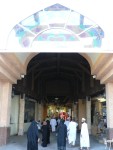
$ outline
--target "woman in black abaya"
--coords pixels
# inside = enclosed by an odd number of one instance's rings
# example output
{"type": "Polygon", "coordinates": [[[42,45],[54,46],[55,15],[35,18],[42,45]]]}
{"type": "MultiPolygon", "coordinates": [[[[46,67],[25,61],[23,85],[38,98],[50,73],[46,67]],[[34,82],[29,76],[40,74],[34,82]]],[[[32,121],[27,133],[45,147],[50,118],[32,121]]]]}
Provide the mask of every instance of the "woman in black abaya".
{"type": "Polygon", "coordinates": [[[44,121],[41,129],[42,133],[42,145],[41,143],[42,147],[47,147],[48,141],[48,128],[47,123],[48,122],[44,121]]]}
{"type": "Polygon", "coordinates": [[[50,144],[50,121],[49,120],[45,121],[47,122],[47,128],[48,126],[47,131],[47,144],[50,144]]]}
{"type": "Polygon", "coordinates": [[[38,129],[37,122],[35,121],[33,121],[28,129],[27,134],[27,142],[28,140],[27,145],[27,150],[38,150],[38,129]]]}
{"type": "Polygon", "coordinates": [[[61,118],[59,126],[57,128],[57,146],[58,150],[66,150],[66,145],[67,131],[67,127],[64,123],[64,120],[62,119],[61,118]]]}

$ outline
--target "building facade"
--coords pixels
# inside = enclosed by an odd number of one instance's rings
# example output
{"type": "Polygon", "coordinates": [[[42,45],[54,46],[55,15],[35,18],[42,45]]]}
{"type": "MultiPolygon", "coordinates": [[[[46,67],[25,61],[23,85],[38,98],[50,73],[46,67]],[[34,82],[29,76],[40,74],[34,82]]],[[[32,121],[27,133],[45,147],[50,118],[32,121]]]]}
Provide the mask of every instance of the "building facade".
{"type": "MultiPolygon", "coordinates": [[[[21,95],[18,97],[12,96],[12,85],[17,83],[17,80],[21,80],[22,76],[26,74],[27,67],[30,60],[39,53],[44,52],[71,52],[78,53],[85,58],[88,62],[90,66],[91,70],[91,74],[96,76],[96,79],[100,81],[101,84],[105,84],[106,102],[107,125],[107,129],[108,137],[111,138],[113,137],[113,124],[112,119],[113,113],[112,109],[113,101],[113,56],[112,52],[113,48],[112,40],[113,30],[113,23],[111,19],[112,9],[111,0],[102,2],[102,0],[93,3],[89,0],[76,2],[67,1],[49,0],[43,2],[39,0],[34,2],[31,0],[17,1],[11,0],[13,1],[8,2],[4,0],[0,6],[0,23],[1,21],[0,34],[0,88],[0,145],[6,144],[8,135],[16,133],[16,134],[22,135],[25,129],[26,132],[29,122],[24,128],[24,117],[25,95],[21,95]],[[44,17],[44,13],[47,13],[49,17],[52,13],[56,15],[56,19],[44,17]],[[34,25],[32,18],[36,14],[35,19],[38,19],[38,24],[36,20],[34,25]],[[61,11],[66,17],[64,21],[62,21],[61,11]],[[10,126],[12,129],[14,124],[15,130],[10,131],[10,126]],[[17,112],[13,108],[13,104],[17,108],[17,112]],[[19,115],[19,121],[17,122],[17,115],[19,115]],[[76,32],[75,26],[79,27],[76,32]],[[72,21],[77,19],[78,17],[78,21],[74,22],[72,21]],[[53,39],[54,44],[50,45],[53,39]],[[91,26],[86,26],[88,22],[91,26]],[[15,114],[15,116],[11,117],[11,114],[15,114]],[[18,122],[18,132],[16,124],[18,122]],[[45,20],[47,24],[43,24],[45,20]],[[36,25],[40,27],[36,29],[36,25]],[[52,19],[54,21],[49,22],[52,19]],[[29,22],[33,22],[30,25],[29,22]],[[45,35],[48,35],[44,39],[45,35]],[[52,37],[49,35],[55,35],[52,37]],[[45,50],[45,47],[49,47],[45,50]],[[107,5],[109,9],[106,8],[107,5]],[[15,99],[13,103],[11,102],[15,99]],[[43,44],[40,42],[43,41],[43,44]]],[[[35,109],[35,117],[39,119],[43,119],[43,106],[40,104],[38,105],[35,100],[30,99],[33,101],[35,109]]],[[[85,107],[88,108],[86,112],[86,116],[88,119],[89,128],[91,131],[91,121],[90,114],[91,110],[90,101],[86,101],[85,107]]]]}

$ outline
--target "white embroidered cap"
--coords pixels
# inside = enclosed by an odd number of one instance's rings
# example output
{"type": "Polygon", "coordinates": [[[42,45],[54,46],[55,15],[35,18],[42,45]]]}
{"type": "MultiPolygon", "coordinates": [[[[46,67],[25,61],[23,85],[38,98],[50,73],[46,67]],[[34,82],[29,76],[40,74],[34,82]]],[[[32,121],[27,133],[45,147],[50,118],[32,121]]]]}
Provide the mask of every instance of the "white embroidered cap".
{"type": "Polygon", "coordinates": [[[86,121],[86,119],[84,118],[82,118],[82,122],[86,121]]]}

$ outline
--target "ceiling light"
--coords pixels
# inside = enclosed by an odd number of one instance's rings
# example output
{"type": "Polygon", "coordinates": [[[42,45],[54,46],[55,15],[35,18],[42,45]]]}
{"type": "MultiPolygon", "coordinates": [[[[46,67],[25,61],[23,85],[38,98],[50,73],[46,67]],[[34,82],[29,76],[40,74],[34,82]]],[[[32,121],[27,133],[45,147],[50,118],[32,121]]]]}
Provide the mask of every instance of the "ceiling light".
{"type": "Polygon", "coordinates": [[[22,73],[21,78],[24,78],[24,75],[22,73]]]}
{"type": "Polygon", "coordinates": [[[93,78],[96,78],[96,75],[93,75],[93,78]]]}
{"type": "Polygon", "coordinates": [[[101,102],[105,102],[107,100],[104,98],[99,98],[97,99],[101,102]]]}

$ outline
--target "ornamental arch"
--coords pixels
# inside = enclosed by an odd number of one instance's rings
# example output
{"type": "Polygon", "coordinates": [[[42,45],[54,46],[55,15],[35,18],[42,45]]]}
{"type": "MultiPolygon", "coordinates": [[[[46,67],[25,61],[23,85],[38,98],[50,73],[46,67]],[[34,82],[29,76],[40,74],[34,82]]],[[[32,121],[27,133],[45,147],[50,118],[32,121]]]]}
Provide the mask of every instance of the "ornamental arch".
{"type": "MultiPolygon", "coordinates": [[[[39,50],[39,54],[41,54],[40,50],[44,51],[46,47],[42,45],[47,44],[48,46],[48,50],[45,52],[50,52],[49,49],[54,49],[56,46],[56,53],[58,49],[59,49],[69,52],[66,50],[74,47],[74,52],[77,52],[87,60],[90,66],[92,75],[96,75],[97,79],[103,84],[106,84],[107,92],[107,99],[108,97],[107,105],[109,109],[112,103],[111,98],[113,98],[112,92],[111,90],[113,86],[112,84],[113,80],[113,72],[112,65],[113,55],[103,53],[98,55],[95,60],[94,60],[92,55],[87,51],[93,48],[101,48],[104,37],[104,32],[102,28],[96,23],[91,20],[82,14],[78,13],[73,9],[63,5],[57,3],[45,8],[40,10],[32,15],[16,24],[10,33],[7,44],[7,49],[17,49],[23,50],[20,48],[24,48],[24,52],[31,48],[29,51],[30,53],[25,56],[23,60],[17,53],[7,54],[0,54],[0,62],[1,60],[0,67],[1,65],[0,73],[0,77],[1,81],[0,84],[0,88],[3,93],[0,98],[5,100],[5,104],[2,100],[3,107],[1,110],[1,114],[0,129],[5,134],[4,138],[0,137],[2,140],[2,144],[6,144],[7,134],[9,131],[9,126],[10,118],[8,114],[10,110],[11,88],[11,83],[16,83],[17,79],[21,80],[21,74],[26,75],[27,66],[31,59],[37,55],[37,49],[39,50]],[[62,22],[62,15],[57,11],[62,11],[66,17],[62,22]],[[30,50],[34,50],[32,48],[36,49],[36,53],[31,53],[30,50]],[[44,18],[50,21],[44,24],[44,18]],[[53,18],[52,13],[56,15],[56,18],[53,18]],[[81,51],[85,49],[87,53],[83,52],[81,51]],[[73,18],[75,18],[76,22],[73,22],[73,18]],[[52,48],[50,43],[54,43],[52,48]],[[48,19],[45,17],[49,17],[50,14],[50,18],[48,19]],[[71,47],[69,46],[71,42],[71,47]],[[3,113],[5,109],[5,114],[3,113]],[[76,20],[78,17],[78,21],[76,20]],[[79,49],[81,52],[80,54],[79,49]]],[[[113,126],[112,121],[112,112],[110,108],[107,112],[108,116],[108,121],[107,119],[109,129],[108,134],[111,136],[113,126]]]]}

